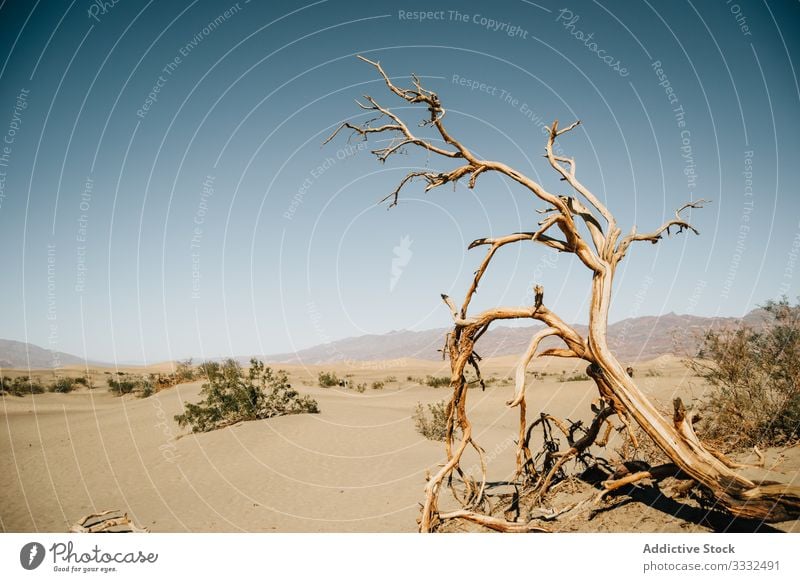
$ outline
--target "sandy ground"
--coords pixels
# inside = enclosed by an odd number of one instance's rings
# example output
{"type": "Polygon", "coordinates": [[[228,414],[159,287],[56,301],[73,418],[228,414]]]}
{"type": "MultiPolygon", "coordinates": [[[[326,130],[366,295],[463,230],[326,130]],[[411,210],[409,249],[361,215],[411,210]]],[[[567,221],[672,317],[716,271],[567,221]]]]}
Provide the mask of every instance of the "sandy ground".
{"type": "MultiPolygon", "coordinates": [[[[404,361],[402,366],[357,365],[285,366],[296,388],[318,400],[322,412],[244,423],[209,433],[195,435],[177,426],[172,417],[183,410],[183,402],[198,400],[201,381],[172,388],[145,399],[112,396],[103,386],[107,370],[94,370],[95,390],[21,397],[5,396],[0,403],[0,530],[5,531],[63,531],[85,514],[108,509],[126,510],[137,524],[155,531],[414,532],[427,471],[433,471],[443,458],[443,444],[423,439],[415,430],[411,416],[417,403],[427,404],[447,398],[448,388],[435,389],[406,378],[448,374],[445,362],[404,361]],[[319,370],[334,371],[340,376],[352,375],[352,381],[370,383],[392,376],[398,378],[379,391],[369,388],[362,394],[350,389],[317,387],[316,377],[319,370]]],[[[469,400],[476,438],[488,453],[490,483],[507,479],[513,469],[517,413],[504,405],[513,392],[513,385],[497,381],[484,390],[471,390],[469,400]]],[[[648,508],[646,496],[599,518],[565,528],[586,531],[708,531],[715,528],[689,512],[664,503],[648,508]]],[[[589,381],[559,382],[560,372],[578,370],[566,362],[535,368],[548,375],[529,384],[529,411],[543,410],[561,417],[589,419],[589,402],[596,396],[589,381]]],[[[689,402],[702,395],[703,386],[673,357],[637,365],[638,385],[666,410],[675,395],[689,402]]],[[[800,482],[800,451],[796,448],[785,452],[769,451],[768,464],[780,463],[771,479],[800,482]]],[[[484,376],[509,377],[515,358],[505,357],[483,362],[484,376]]],[[[800,531],[796,522],[778,525],[783,530],[800,531]]],[[[477,458],[467,458],[463,465],[477,471],[477,458]]]]}

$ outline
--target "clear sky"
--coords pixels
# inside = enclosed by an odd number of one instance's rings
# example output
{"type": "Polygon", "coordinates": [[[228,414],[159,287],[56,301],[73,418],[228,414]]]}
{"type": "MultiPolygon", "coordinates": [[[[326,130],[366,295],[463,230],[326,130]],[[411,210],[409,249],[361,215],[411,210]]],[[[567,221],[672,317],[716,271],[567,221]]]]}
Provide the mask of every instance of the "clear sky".
{"type": "MultiPolygon", "coordinates": [[[[359,53],[379,61],[400,84],[414,72],[443,99],[451,132],[482,156],[507,162],[558,192],[566,192],[542,159],[545,123],[582,119],[583,125],[560,142],[564,152],[577,159],[579,176],[615,212],[622,227],[654,228],[689,199],[710,198],[714,202],[691,217],[702,234],[634,247],[618,273],[612,320],[671,312],[737,316],[782,293],[795,298],[800,288],[800,115],[797,70],[800,4],[714,1],[570,2],[507,0],[492,2],[404,2],[323,0],[314,3],[201,0],[190,2],[5,0],[0,5],[0,267],[2,275],[0,336],[104,361],[151,362],[176,358],[285,352],[353,335],[450,325],[439,292],[461,297],[483,252],[465,248],[475,238],[531,229],[539,217],[532,194],[497,176],[484,175],[473,192],[460,185],[424,193],[421,184],[410,185],[392,211],[376,204],[409,169],[453,167],[412,149],[381,166],[358,140],[342,135],[325,147],[321,143],[341,120],[362,118],[353,100],[367,92],[415,124],[424,115],[386,92],[371,68],[353,57],[359,53]]],[[[529,245],[501,251],[481,288],[474,307],[530,303],[532,283],[544,284],[548,305],[569,321],[586,321],[589,275],[574,257],[529,245]]]]}

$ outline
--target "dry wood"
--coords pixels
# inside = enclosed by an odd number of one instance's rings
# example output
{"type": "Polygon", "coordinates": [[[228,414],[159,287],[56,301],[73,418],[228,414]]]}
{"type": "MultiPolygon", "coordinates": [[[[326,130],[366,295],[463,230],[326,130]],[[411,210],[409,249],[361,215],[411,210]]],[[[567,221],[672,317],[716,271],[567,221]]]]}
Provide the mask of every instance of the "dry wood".
{"type": "Polygon", "coordinates": [[[473,522],[493,530],[508,533],[524,533],[537,532],[548,533],[553,530],[533,521],[517,522],[513,522],[498,518],[464,510],[459,510],[439,515],[440,519],[456,519],[458,518],[473,522]]]}
{"type": "Polygon", "coordinates": [[[119,510],[109,510],[98,513],[88,514],[76,522],[69,530],[72,533],[149,533],[149,529],[136,526],[126,513],[119,510]]]}
{"type": "MultiPolygon", "coordinates": [[[[539,212],[547,216],[532,230],[496,238],[477,239],[468,247],[489,246],[459,309],[447,295],[441,296],[452,314],[454,325],[444,348],[451,362],[451,392],[446,447],[447,461],[427,483],[420,525],[421,532],[433,531],[444,515],[438,515],[437,500],[442,482],[456,474],[465,482],[465,513],[454,516],[506,531],[519,531],[519,524],[510,525],[473,512],[483,501],[485,465],[480,486],[462,472],[459,463],[464,451],[471,446],[481,455],[481,448],[472,440],[472,430],[466,412],[467,383],[463,372],[468,364],[478,371],[475,344],[495,320],[530,319],[545,323],[545,331],[537,332],[517,369],[514,398],[508,404],[520,407],[520,438],[523,433],[525,418],[525,369],[535,357],[572,357],[584,360],[601,396],[626,426],[631,417],[682,472],[708,490],[719,506],[738,516],[773,522],[800,517],[800,488],[777,483],[755,483],[745,478],[701,443],[685,416],[682,404],[677,403],[672,423],[656,410],[609,348],[606,336],[615,270],[635,241],[658,243],[666,233],[699,232],[689,221],[688,213],[705,205],[705,199],[686,202],[673,217],[651,232],[639,233],[634,225],[625,237],[607,206],[578,179],[576,161],[554,153],[555,140],[579,127],[579,121],[560,129],[557,119],[549,129],[544,153],[550,165],[574,191],[574,197],[553,194],[536,181],[504,163],[481,158],[450,134],[444,123],[446,112],[437,94],[423,87],[417,76],[412,76],[412,88],[395,86],[379,62],[359,57],[376,69],[389,91],[408,105],[420,104],[427,113],[418,126],[434,130],[436,138],[426,138],[414,133],[398,115],[369,96],[359,106],[374,117],[360,123],[345,122],[333,132],[326,142],[346,128],[365,140],[375,134],[390,138],[387,145],[371,151],[382,162],[406,148],[417,147],[460,164],[450,170],[437,172],[429,170],[409,172],[385,199],[397,205],[402,189],[417,178],[426,181],[426,191],[466,178],[468,188],[474,188],[480,175],[495,171],[520,185],[547,205],[539,212]],[[493,308],[471,316],[467,310],[494,256],[502,247],[519,242],[531,242],[574,255],[592,275],[588,336],[583,337],[543,304],[543,289],[537,285],[532,306],[493,308]],[[536,353],[542,337],[558,336],[566,346],[536,353]],[[584,238],[578,223],[588,231],[589,241],[584,238]],[[454,437],[456,427],[460,430],[460,439],[456,444],[454,437]]],[[[518,476],[530,463],[530,452],[521,442],[517,450],[518,476]]],[[[557,463],[581,452],[564,452],[557,463]]],[[[603,423],[597,425],[592,443],[603,423]]],[[[547,476],[539,484],[550,485],[547,476]]]]}

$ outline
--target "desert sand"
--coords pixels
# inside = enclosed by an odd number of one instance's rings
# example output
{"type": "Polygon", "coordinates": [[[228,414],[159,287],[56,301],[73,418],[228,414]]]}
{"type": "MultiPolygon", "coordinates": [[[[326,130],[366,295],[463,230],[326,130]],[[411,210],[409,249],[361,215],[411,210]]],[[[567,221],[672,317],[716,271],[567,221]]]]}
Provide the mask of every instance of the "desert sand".
{"type": "MultiPolygon", "coordinates": [[[[0,530],[5,531],[65,531],[85,514],[110,509],[125,510],[137,524],[158,532],[213,531],[344,532],[414,532],[426,474],[443,461],[443,445],[418,435],[411,417],[418,402],[425,404],[448,398],[449,388],[432,388],[407,378],[450,375],[446,362],[409,361],[388,363],[273,366],[287,370],[296,389],[317,399],[322,412],[247,422],[199,435],[178,427],[172,417],[183,411],[183,402],[198,400],[202,381],[176,386],[146,398],[112,396],[103,384],[109,370],[93,368],[94,389],[82,388],[72,393],[1,397],[0,406],[0,530]],[[322,388],[317,385],[317,372],[325,370],[368,384],[394,375],[397,380],[378,390],[369,388],[363,393],[342,387],[322,388]]],[[[509,380],[516,358],[508,356],[483,361],[484,376],[498,378],[484,391],[472,389],[469,399],[476,439],[487,451],[490,484],[502,483],[513,473],[517,412],[504,405],[514,390],[509,380]]],[[[663,502],[650,507],[645,496],[589,521],[571,522],[562,529],[585,531],[712,531],[717,527],[692,508],[663,502]]],[[[533,369],[548,376],[528,380],[529,415],[542,410],[560,417],[589,420],[589,402],[597,395],[591,381],[559,381],[559,373],[580,370],[568,362],[539,362],[533,369]]],[[[706,388],[672,355],[635,365],[639,386],[666,411],[675,395],[690,403],[701,397],[706,388]]],[[[800,481],[800,450],[767,450],[767,468],[756,475],[783,481],[800,481]]],[[[145,369],[126,368],[134,374],[168,370],[169,363],[145,369]]],[[[800,531],[798,521],[775,525],[783,531],[800,531]]],[[[79,368],[67,371],[79,376],[79,368]]]]}

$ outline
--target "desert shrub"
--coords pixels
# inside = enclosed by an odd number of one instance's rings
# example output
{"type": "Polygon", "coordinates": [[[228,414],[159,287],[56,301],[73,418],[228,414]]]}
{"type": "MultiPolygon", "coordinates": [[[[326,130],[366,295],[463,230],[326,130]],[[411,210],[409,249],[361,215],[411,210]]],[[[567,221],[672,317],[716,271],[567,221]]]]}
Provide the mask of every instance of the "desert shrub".
{"type": "Polygon", "coordinates": [[[207,382],[202,386],[201,394],[205,398],[196,404],[186,403],[184,414],[176,415],[175,419],[181,427],[190,426],[193,432],[206,432],[234,424],[241,421],[264,419],[283,415],[319,412],[317,402],[308,396],[300,396],[298,392],[292,388],[284,371],[274,371],[254,358],[246,374],[235,360],[228,360],[210,373],[207,382]]]}
{"type": "Polygon", "coordinates": [[[137,395],[141,398],[146,398],[153,395],[156,392],[154,384],[149,380],[144,380],[139,384],[137,395]]]}
{"type": "Polygon", "coordinates": [[[71,392],[74,388],[74,380],[70,378],[66,377],[57,378],[54,383],[49,386],[49,391],[56,393],[67,393],[71,392]]]}
{"type": "Polygon", "coordinates": [[[364,393],[366,391],[367,385],[366,383],[360,383],[355,385],[355,390],[360,393],[364,393]]]}
{"type": "Polygon", "coordinates": [[[208,378],[214,374],[219,372],[221,365],[217,362],[211,361],[207,361],[202,363],[197,366],[197,378],[208,378]]]}
{"type": "Polygon", "coordinates": [[[559,378],[559,382],[585,381],[590,380],[589,376],[584,373],[577,372],[568,376],[564,372],[559,378]]]}
{"type": "Polygon", "coordinates": [[[392,383],[397,381],[397,379],[395,376],[391,375],[391,376],[386,377],[384,381],[386,383],[392,383]]]}
{"type": "Polygon", "coordinates": [[[425,384],[433,388],[437,388],[450,385],[450,378],[442,376],[443,377],[436,377],[429,375],[425,379],[425,384]]]}
{"type": "Polygon", "coordinates": [[[131,393],[137,388],[137,383],[135,379],[116,379],[112,377],[108,381],[109,391],[118,396],[120,396],[131,393]]]}
{"type": "Polygon", "coordinates": [[[5,392],[17,396],[22,396],[30,394],[41,394],[46,391],[45,386],[36,379],[26,376],[21,376],[13,379],[6,377],[0,378],[0,392],[5,392]]]}
{"type": "Polygon", "coordinates": [[[89,375],[87,373],[86,375],[73,379],[74,384],[78,384],[83,385],[83,386],[88,388],[92,388],[91,380],[89,375]]]}
{"type": "Polygon", "coordinates": [[[147,381],[152,389],[156,392],[170,388],[178,384],[179,382],[178,378],[175,373],[166,374],[156,373],[150,373],[147,377],[147,381]]]}
{"type": "Polygon", "coordinates": [[[180,383],[189,382],[195,379],[196,375],[196,371],[192,365],[192,359],[190,358],[184,361],[179,361],[175,367],[174,375],[176,384],[180,383]]]}
{"type": "Polygon", "coordinates": [[[414,421],[416,430],[422,435],[429,440],[444,441],[446,437],[446,433],[448,413],[448,403],[444,400],[439,402],[427,405],[427,412],[421,403],[417,404],[415,411],[412,417],[414,421]]]}
{"type": "Polygon", "coordinates": [[[385,382],[383,381],[376,381],[372,383],[371,388],[377,390],[383,389],[385,386],[385,382]]]}
{"type": "Polygon", "coordinates": [[[800,430],[800,303],[791,306],[785,298],[777,302],[770,301],[763,307],[769,319],[765,326],[757,330],[749,327],[707,332],[697,356],[689,361],[691,368],[712,386],[710,398],[701,408],[699,429],[703,437],[728,450],[757,445],[781,445],[797,441],[800,430]]]}
{"type": "Polygon", "coordinates": [[[327,387],[338,386],[340,381],[335,373],[321,372],[318,375],[318,382],[321,387],[327,387]]]}

